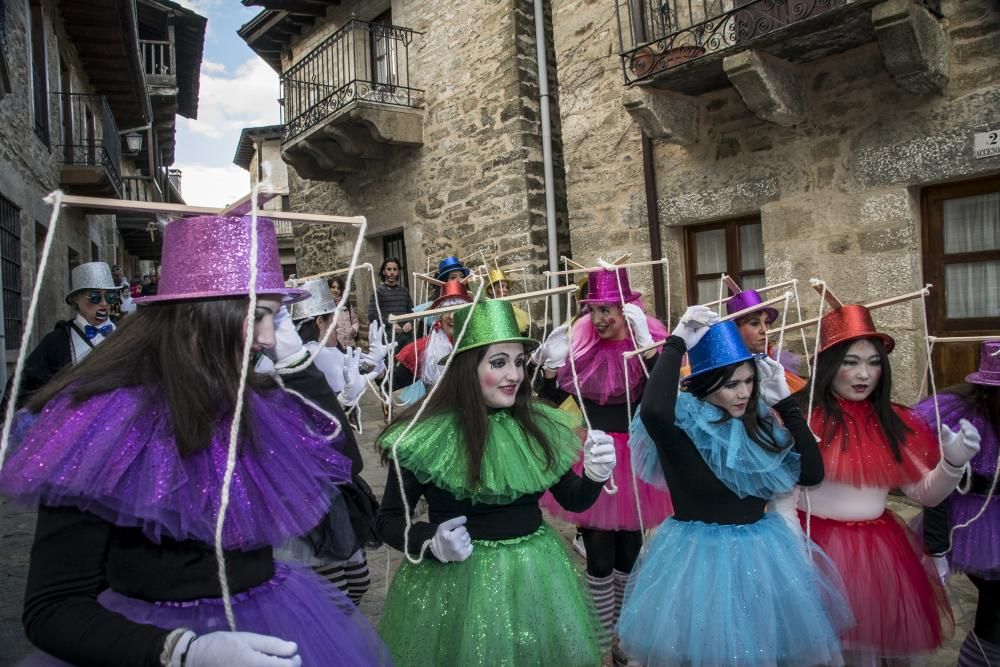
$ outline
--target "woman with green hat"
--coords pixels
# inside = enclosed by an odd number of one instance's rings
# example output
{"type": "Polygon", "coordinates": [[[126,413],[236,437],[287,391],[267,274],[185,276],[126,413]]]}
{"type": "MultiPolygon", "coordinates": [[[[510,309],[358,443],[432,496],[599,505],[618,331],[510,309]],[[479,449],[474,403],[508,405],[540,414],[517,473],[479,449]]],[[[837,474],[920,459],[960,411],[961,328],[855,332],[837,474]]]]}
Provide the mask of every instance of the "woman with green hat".
{"type": "Polygon", "coordinates": [[[378,535],[389,545],[409,552],[390,587],[379,631],[398,663],[410,665],[600,665],[599,622],[564,546],[542,518],[538,500],[547,489],[570,510],[582,511],[594,503],[615,465],[614,445],[605,433],[593,430],[587,436],[582,477],[571,471],[580,447],[574,417],[535,400],[525,379],[526,358],[536,342],[520,335],[510,303],[493,299],[459,310],[455,318],[456,346],[451,365],[425,403],[404,414],[377,440],[386,460],[394,459],[377,520],[378,535]],[[410,523],[406,513],[422,495],[428,500],[429,520],[410,523]]]}

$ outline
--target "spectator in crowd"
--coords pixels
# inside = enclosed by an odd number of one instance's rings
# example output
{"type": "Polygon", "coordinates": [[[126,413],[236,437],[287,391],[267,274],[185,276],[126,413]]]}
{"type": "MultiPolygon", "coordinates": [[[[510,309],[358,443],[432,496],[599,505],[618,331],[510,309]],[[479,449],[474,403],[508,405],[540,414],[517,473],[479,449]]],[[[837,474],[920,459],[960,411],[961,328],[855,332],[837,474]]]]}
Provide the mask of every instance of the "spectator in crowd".
{"type": "MultiPolygon", "coordinates": [[[[359,321],[356,310],[348,298],[343,312],[337,321],[336,330],[336,341],[344,348],[354,347],[359,333],[359,321]]],[[[336,302],[339,302],[344,292],[345,287],[343,279],[339,276],[332,276],[327,282],[331,294],[336,302]]]]}
{"type": "MultiPolygon", "coordinates": [[[[385,258],[378,272],[382,283],[377,289],[375,294],[370,300],[367,313],[369,322],[379,320],[379,313],[383,325],[388,332],[389,323],[388,319],[390,315],[397,315],[406,314],[413,311],[413,301],[408,291],[401,283],[401,263],[396,257],[385,258]]],[[[401,348],[412,340],[413,322],[407,322],[401,326],[395,324],[391,326],[395,332],[396,340],[401,348]]]]}

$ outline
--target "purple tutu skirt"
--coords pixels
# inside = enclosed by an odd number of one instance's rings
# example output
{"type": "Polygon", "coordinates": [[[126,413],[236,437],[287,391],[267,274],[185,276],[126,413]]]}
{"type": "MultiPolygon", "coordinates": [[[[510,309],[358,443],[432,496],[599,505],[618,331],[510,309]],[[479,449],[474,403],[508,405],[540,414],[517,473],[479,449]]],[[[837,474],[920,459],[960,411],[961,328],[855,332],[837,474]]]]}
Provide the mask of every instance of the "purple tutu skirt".
{"type": "MultiPolygon", "coordinates": [[[[1000,580],[1000,497],[994,495],[984,513],[969,526],[955,531],[952,540],[952,550],[949,556],[949,561],[952,569],[979,576],[991,580],[1000,580]]],[[[971,519],[979,512],[987,496],[974,494],[962,495],[955,493],[950,496],[949,528],[959,525],[971,519]]]]}
{"type": "MultiPolygon", "coordinates": [[[[275,563],[275,577],[264,583],[232,597],[237,630],[270,635],[296,642],[304,667],[391,665],[390,653],[368,621],[340,590],[305,567],[287,563],[275,563]]],[[[228,630],[221,597],[183,602],[148,602],[127,597],[109,590],[99,596],[101,604],[135,622],[171,629],[181,627],[189,628],[200,634],[228,630]]],[[[67,663],[42,653],[36,653],[21,663],[21,667],[65,667],[67,663]]]]}
{"type": "MultiPolygon", "coordinates": [[[[674,513],[669,494],[652,486],[637,477],[638,503],[634,489],[630,450],[628,444],[628,433],[608,433],[614,439],[617,461],[612,477],[619,491],[615,494],[602,493],[594,505],[584,512],[576,513],[565,510],[548,491],[542,498],[541,505],[552,515],[568,522],[587,528],[607,530],[640,530],[639,512],[641,507],[642,524],[646,529],[654,528],[674,513]]],[[[572,469],[579,474],[583,475],[582,449],[581,458],[572,469]]]]}

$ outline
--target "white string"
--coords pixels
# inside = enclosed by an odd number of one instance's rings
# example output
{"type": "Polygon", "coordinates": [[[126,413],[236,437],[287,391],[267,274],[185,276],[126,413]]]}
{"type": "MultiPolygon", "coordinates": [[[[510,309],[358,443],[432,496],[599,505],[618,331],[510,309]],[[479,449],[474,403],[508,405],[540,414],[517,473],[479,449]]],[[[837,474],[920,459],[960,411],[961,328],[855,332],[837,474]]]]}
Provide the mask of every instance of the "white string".
{"type": "Polygon", "coordinates": [[[671,299],[670,266],[669,261],[665,264],[666,286],[667,299],[666,328],[668,333],[672,331],[671,321],[672,323],[672,306],[671,299]]]}
{"type": "MultiPolygon", "coordinates": [[[[808,346],[804,327],[800,330],[800,334],[802,341],[803,349],[806,358],[807,372],[810,377],[812,374],[812,362],[809,358],[808,351],[808,346]]],[[[793,279],[792,284],[795,297],[795,302],[797,313],[798,321],[802,322],[802,316],[801,303],[797,287],[798,283],[798,279],[793,279]]]]}
{"type": "Polygon", "coordinates": [[[64,193],[60,190],[55,190],[43,199],[44,203],[52,205],[52,209],[33,288],[27,316],[22,327],[20,349],[17,360],[0,440],[0,469],[2,469],[9,444],[9,437],[20,391],[20,386],[29,347],[30,333],[34,327],[44,275],[51,252],[57,226],[60,217],[64,193]]]}
{"type": "MultiPolygon", "coordinates": [[[[645,529],[639,492],[637,476],[635,468],[629,460],[629,464],[631,475],[631,481],[640,529],[640,537],[643,548],[645,546],[645,529]]],[[[624,368],[625,386],[625,392],[627,412],[627,422],[629,425],[628,433],[631,434],[631,426],[633,418],[631,397],[630,392],[630,381],[628,365],[628,359],[623,355],[622,359],[624,368]]],[[[628,448],[631,456],[631,445],[628,448]]],[[[643,366],[645,369],[645,362],[643,366]]]]}
{"type": "MultiPolygon", "coordinates": [[[[620,302],[622,305],[622,315],[625,320],[629,333],[630,338],[634,349],[639,347],[637,343],[631,322],[624,311],[625,301],[621,279],[621,274],[615,266],[614,271],[616,279],[620,302]]],[[[640,364],[647,379],[649,378],[649,371],[644,363],[640,364]]],[[[597,261],[603,266],[605,263],[600,260],[597,261]]],[[[627,366],[627,360],[623,359],[627,366]]],[[[609,270],[607,267],[605,270],[609,270]]]]}
{"type": "MultiPolygon", "coordinates": [[[[810,281],[813,286],[822,285],[822,290],[820,297],[819,311],[817,317],[817,326],[816,337],[813,351],[818,364],[818,357],[822,324],[823,309],[826,302],[827,285],[824,280],[812,279],[810,281]]],[[[806,415],[806,423],[815,438],[819,444],[821,441],[812,430],[811,421],[816,379],[814,371],[810,373],[808,407],[806,415]]],[[[806,504],[806,534],[807,538],[811,539],[811,507],[809,496],[808,488],[804,488],[806,504]]],[[[808,356],[808,348],[806,350],[808,356]]]]}
{"type": "Polygon", "coordinates": [[[722,318],[723,299],[726,282],[725,284],[726,273],[722,273],[720,276],[719,290],[719,294],[717,302],[717,314],[722,318]]]}
{"type": "Polygon", "coordinates": [[[792,295],[791,291],[785,291],[785,300],[782,312],[781,322],[780,326],[779,339],[774,358],[780,362],[780,355],[783,348],[784,338],[784,329],[786,322],[789,302],[792,295]]]}
{"type": "MultiPolygon", "coordinates": [[[[549,301],[549,298],[545,298],[544,312],[543,317],[543,329],[540,343],[544,344],[548,336],[549,301]]],[[[532,375],[531,384],[532,391],[534,389],[538,375],[544,364],[544,362],[536,364],[532,375]]],[[[558,298],[555,294],[552,298],[558,298]]]]}
{"type": "MultiPolygon", "coordinates": [[[[409,535],[412,525],[412,520],[403,482],[402,468],[398,460],[398,443],[414,428],[431,399],[442,383],[437,381],[430,389],[417,411],[400,434],[392,441],[392,461],[400,487],[405,522],[403,552],[408,561],[414,564],[420,564],[428,547],[431,543],[431,539],[426,540],[421,546],[417,557],[411,556],[409,552],[409,535]]],[[[456,337],[453,344],[453,353],[449,355],[442,373],[442,378],[447,373],[456,356],[454,350],[458,350],[472,319],[472,312],[484,292],[484,282],[480,281],[479,286],[470,307],[470,315],[466,319],[461,330],[456,337]]]]}
{"type": "Polygon", "coordinates": [[[249,257],[249,288],[242,361],[239,385],[230,428],[226,465],[215,529],[215,553],[218,569],[218,575],[226,620],[231,631],[237,631],[226,568],[226,564],[223,546],[223,529],[230,498],[231,484],[235,469],[239,431],[244,405],[244,399],[254,340],[254,326],[257,297],[256,285],[258,270],[258,230],[257,230],[259,182],[253,186],[251,194],[252,204],[249,257]]]}

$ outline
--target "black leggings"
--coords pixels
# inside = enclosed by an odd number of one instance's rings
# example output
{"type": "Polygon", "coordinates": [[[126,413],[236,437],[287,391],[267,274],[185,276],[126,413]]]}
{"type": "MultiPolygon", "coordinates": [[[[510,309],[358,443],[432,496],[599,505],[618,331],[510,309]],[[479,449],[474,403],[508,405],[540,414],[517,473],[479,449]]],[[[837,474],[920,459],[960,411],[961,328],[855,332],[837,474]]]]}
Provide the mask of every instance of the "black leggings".
{"type": "Polygon", "coordinates": [[[581,528],[586,551],[588,574],[597,577],[608,577],[616,570],[626,573],[631,572],[641,549],[642,543],[642,536],[640,531],[613,531],[585,528],[581,528]]]}
{"type": "Polygon", "coordinates": [[[974,628],[976,635],[980,638],[994,644],[1000,645],[1000,581],[985,580],[973,575],[967,575],[978,590],[978,600],[974,628]]]}

